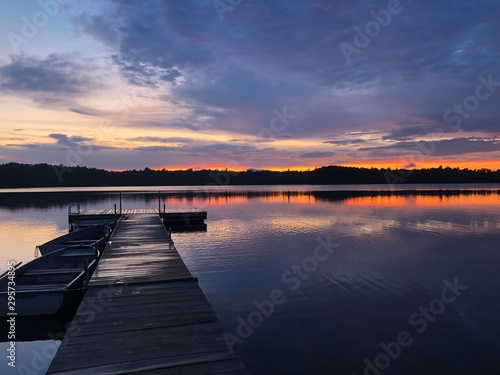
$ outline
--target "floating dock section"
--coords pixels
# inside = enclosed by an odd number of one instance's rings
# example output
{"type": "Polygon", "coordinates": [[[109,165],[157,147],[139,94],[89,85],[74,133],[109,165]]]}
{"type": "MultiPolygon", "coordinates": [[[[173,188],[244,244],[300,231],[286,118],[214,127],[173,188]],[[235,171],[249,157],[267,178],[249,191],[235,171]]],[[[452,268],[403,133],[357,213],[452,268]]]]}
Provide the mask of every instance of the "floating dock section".
{"type": "Polygon", "coordinates": [[[47,374],[248,374],[241,360],[229,351],[224,339],[224,332],[216,316],[198,284],[197,279],[192,276],[179,255],[158,213],[131,213],[122,215],[89,284],[89,288],[75,316],[49,369],[47,374]]]}
{"type": "Polygon", "coordinates": [[[166,227],[170,227],[176,229],[187,228],[185,227],[197,228],[205,226],[205,221],[207,218],[207,212],[197,208],[164,208],[162,209],[129,209],[85,210],[73,212],[69,211],[68,216],[69,227],[71,232],[76,227],[82,227],[89,224],[113,224],[123,215],[128,215],[147,214],[159,216],[166,227]]]}

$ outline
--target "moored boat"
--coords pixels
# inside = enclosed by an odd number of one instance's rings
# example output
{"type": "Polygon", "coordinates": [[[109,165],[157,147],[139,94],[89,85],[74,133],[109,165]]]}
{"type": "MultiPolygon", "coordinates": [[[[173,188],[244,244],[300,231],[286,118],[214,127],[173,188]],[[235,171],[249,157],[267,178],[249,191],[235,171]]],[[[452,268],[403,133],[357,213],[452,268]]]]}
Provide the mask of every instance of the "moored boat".
{"type": "Polygon", "coordinates": [[[71,303],[78,300],[83,294],[98,261],[95,248],[91,246],[84,246],[77,245],[60,249],[38,258],[34,259],[0,278],[0,315],[4,316],[14,314],[25,316],[55,314],[71,303]]]}
{"type": "Polygon", "coordinates": [[[95,249],[101,253],[107,243],[112,232],[112,230],[108,225],[99,224],[75,231],[56,238],[36,247],[41,254],[45,255],[49,253],[69,246],[82,245],[95,247],[95,249]]]}

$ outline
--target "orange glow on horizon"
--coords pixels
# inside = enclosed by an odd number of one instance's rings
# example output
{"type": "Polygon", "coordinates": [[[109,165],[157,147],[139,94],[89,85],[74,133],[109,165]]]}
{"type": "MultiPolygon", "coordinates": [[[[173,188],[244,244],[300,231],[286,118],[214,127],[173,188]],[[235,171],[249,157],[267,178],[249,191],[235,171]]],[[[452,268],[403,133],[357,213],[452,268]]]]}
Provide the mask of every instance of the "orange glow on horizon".
{"type": "MultiPolygon", "coordinates": [[[[415,167],[406,168],[410,169],[438,168],[438,166],[463,169],[467,168],[472,170],[477,169],[489,169],[493,171],[500,170],[500,160],[489,160],[467,161],[450,161],[436,160],[432,161],[419,162],[415,167]]],[[[388,160],[384,161],[380,161],[367,163],[366,162],[338,164],[347,167],[370,168],[383,168],[400,169],[405,167],[402,164],[401,160],[388,160]]]]}
{"type": "Polygon", "coordinates": [[[313,170],[320,167],[302,166],[279,167],[269,166],[260,167],[244,166],[239,166],[219,165],[215,164],[207,165],[199,165],[199,163],[196,167],[180,166],[163,166],[150,168],[158,171],[164,169],[168,171],[175,171],[192,169],[196,171],[199,170],[212,170],[236,172],[241,172],[249,170],[264,171],[274,171],[278,172],[293,171],[304,171],[313,170]]]}
{"type": "MultiPolygon", "coordinates": [[[[185,171],[191,169],[194,171],[204,170],[236,172],[243,172],[248,170],[280,172],[293,171],[312,171],[316,169],[322,168],[322,166],[305,166],[297,165],[299,166],[282,167],[266,166],[257,168],[249,166],[232,166],[216,164],[204,165],[199,163],[196,167],[177,165],[147,167],[155,171],[159,171],[163,170],[170,171],[185,171]]],[[[458,162],[436,161],[427,161],[406,169],[413,170],[431,168],[446,167],[463,169],[467,168],[473,170],[488,169],[494,171],[500,170],[500,160],[485,160],[481,161],[463,161],[458,162]]],[[[323,166],[337,166],[346,167],[388,169],[386,168],[397,169],[403,169],[404,167],[399,160],[388,160],[369,163],[359,162],[361,163],[344,163],[325,165],[323,166]]],[[[123,172],[131,170],[129,169],[108,169],[108,171],[117,172],[123,172]]]]}

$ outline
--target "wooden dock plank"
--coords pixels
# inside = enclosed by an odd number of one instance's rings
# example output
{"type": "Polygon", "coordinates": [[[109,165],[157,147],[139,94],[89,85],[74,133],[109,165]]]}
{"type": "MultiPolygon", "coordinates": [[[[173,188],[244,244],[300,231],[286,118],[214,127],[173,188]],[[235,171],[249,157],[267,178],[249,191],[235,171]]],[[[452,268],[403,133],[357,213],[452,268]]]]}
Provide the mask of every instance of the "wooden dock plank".
{"type": "Polygon", "coordinates": [[[97,284],[107,284],[125,280],[129,283],[150,281],[159,282],[166,280],[187,278],[192,277],[172,242],[168,240],[168,235],[158,216],[142,214],[125,217],[120,221],[119,230],[115,231],[111,240],[111,244],[107,247],[92,278],[90,285],[97,284]]]}
{"type": "Polygon", "coordinates": [[[59,373],[67,375],[92,375],[96,374],[105,375],[125,374],[172,375],[186,375],[190,374],[205,375],[219,374],[230,375],[241,375],[248,374],[240,360],[236,359],[227,359],[225,356],[217,357],[210,353],[206,355],[198,354],[195,356],[185,356],[170,360],[167,364],[164,359],[158,360],[154,359],[134,362],[130,361],[119,364],[105,365],[88,369],[70,370],[59,373]]]}
{"type": "Polygon", "coordinates": [[[230,353],[225,343],[223,329],[206,298],[170,240],[158,214],[134,214],[122,216],[90,282],[88,290],[77,312],[49,369],[48,374],[117,374],[121,373],[168,374],[247,374],[243,364],[237,356],[230,353]]]}

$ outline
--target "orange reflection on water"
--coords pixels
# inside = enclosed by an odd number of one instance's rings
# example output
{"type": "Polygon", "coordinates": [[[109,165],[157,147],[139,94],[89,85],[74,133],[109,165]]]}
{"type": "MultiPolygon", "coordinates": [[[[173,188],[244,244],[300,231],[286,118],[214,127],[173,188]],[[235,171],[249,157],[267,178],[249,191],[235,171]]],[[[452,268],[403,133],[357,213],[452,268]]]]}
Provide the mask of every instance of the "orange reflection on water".
{"type": "Polygon", "coordinates": [[[208,205],[213,205],[245,203],[249,200],[247,196],[239,195],[213,194],[208,194],[198,193],[194,195],[187,197],[170,196],[168,197],[162,198],[162,204],[167,204],[165,205],[171,207],[182,206],[196,206],[200,207],[208,205]]]}
{"type": "Polygon", "coordinates": [[[449,206],[463,205],[484,206],[500,205],[500,192],[490,192],[482,194],[476,193],[471,194],[443,195],[385,195],[358,197],[350,197],[345,200],[345,205],[356,206],[377,206],[392,207],[413,206],[426,207],[449,206]]]}
{"type": "Polygon", "coordinates": [[[198,193],[188,197],[169,196],[162,198],[161,204],[164,204],[171,207],[176,206],[196,206],[200,207],[205,206],[214,206],[224,204],[243,204],[251,201],[255,201],[267,203],[283,203],[306,204],[311,204],[316,202],[315,196],[307,192],[275,192],[257,193],[246,192],[242,193],[198,193]]]}
{"type": "Polygon", "coordinates": [[[308,204],[315,203],[316,199],[313,195],[306,193],[294,193],[283,192],[270,196],[260,197],[258,200],[267,203],[285,203],[304,204],[308,204]]]}
{"type": "MultiPolygon", "coordinates": [[[[0,227],[0,273],[7,269],[9,261],[13,261],[17,263],[21,262],[25,263],[33,259],[35,252],[35,246],[39,245],[46,242],[67,232],[67,230],[61,230],[55,224],[42,222],[34,220],[27,220],[28,224],[16,221],[2,220],[2,224],[0,227]]],[[[5,216],[0,214],[0,220],[5,216]]]]}

